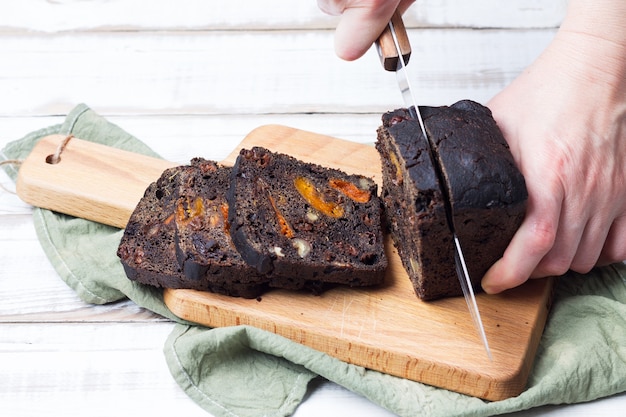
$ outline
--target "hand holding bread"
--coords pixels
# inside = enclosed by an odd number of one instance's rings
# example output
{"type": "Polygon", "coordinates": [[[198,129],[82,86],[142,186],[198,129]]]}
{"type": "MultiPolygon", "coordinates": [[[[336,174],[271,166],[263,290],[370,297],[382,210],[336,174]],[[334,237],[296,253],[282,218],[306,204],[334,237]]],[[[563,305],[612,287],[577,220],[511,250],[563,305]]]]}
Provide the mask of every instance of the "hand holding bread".
{"type": "MultiPolygon", "coordinates": [[[[510,85],[488,103],[494,118],[503,132],[518,166],[525,177],[529,195],[527,216],[504,254],[485,275],[481,285],[489,293],[497,293],[521,284],[530,278],[562,274],[570,270],[585,273],[595,266],[623,261],[626,257],[626,101],[626,6],[622,0],[605,0],[594,2],[571,0],[566,17],[553,41],[542,55],[510,85]]],[[[371,31],[381,32],[396,7],[403,13],[412,1],[376,1],[318,0],[320,8],[330,14],[343,14],[336,33],[336,49],[338,56],[344,59],[355,59],[362,55],[376,38],[371,31]]]]}
{"type": "Polygon", "coordinates": [[[620,0],[598,2],[572,1],[566,18],[552,43],[537,60],[508,87],[490,101],[489,105],[512,150],[518,164],[526,179],[529,193],[529,205],[526,218],[503,257],[484,277],[483,286],[487,292],[498,292],[515,286],[530,278],[564,274],[570,269],[584,274],[596,266],[626,260],[626,29],[623,24],[626,13],[626,4],[620,0]]]}

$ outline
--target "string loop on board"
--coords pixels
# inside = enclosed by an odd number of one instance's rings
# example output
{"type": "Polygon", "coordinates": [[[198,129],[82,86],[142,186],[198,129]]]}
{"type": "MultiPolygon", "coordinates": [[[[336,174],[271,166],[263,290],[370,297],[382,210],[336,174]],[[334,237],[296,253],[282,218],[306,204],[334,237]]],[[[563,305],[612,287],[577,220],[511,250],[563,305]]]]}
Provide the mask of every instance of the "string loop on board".
{"type": "Polygon", "coordinates": [[[51,164],[56,164],[60,162],[61,160],[61,155],[72,138],[74,138],[74,135],[70,134],[70,135],[66,136],[62,142],[59,145],[56,150],[54,154],[48,155],[46,158],[46,163],[51,164]]]}
{"type": "MultiPolygon", "coordinates": [[[[74,135],[70,134],[64,138],[64,139],[59,145],[54,153],[46,157],[46,163],[51,164],[58,164],[61,160],[61,155],[74,135]]],[[[0,166],[10,165],[16,166],[18,170],[24,160],[16,159],[9,159],[7,160],[0,161],[0,166]]],[[[12,190],[7,189],[4,185],[0,183],[0,188],[7,192],[12,194],[16,194],[16,192],[12,190]]]]}
{"type": "MultiPolygon", "coordinates": [[[[18,159],[10,159],[6,160],[0,161],[0,166],[8,165],[12,165],[18,167],[18,170],[23,161],[18,159]]],[[[16,192],[5,187],[4,184],[0,183],[0,188],[5,191],[12,194],[17,194],[16,192]]]]}

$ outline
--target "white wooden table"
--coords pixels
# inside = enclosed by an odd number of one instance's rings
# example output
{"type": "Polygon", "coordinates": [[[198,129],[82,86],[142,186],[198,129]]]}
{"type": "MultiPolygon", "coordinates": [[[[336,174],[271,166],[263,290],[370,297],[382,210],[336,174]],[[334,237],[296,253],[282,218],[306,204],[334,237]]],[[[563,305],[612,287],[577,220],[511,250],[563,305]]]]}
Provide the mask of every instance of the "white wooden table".
{"type": "MultiPolygon", "coordinates": [[[[360,142],[373,142],[381,113],[402,105],[393,74],[383,72],[374,51],[354,63],[342,62],[333,55],[333,28],[338,20],[321,14],[314,0],[250,0],[228,1],[182,0],[0,1],[0,147],[36,129],[61,122],[74,105],[82,102],[144,141],[166,158],[184,164],[193,156],[221,159],[253,128],[266,123],[277,123],[360,142]]],[[[85,305],[58,277],[40,248],[33,226],[31,208],[13,194],[0,190],[0,416],[56,416],[207,415],[177,387],[166,366],[161,347],[174,324],[127,301],[105,306],[85,305]]],[[[405,16],[415,54],[409,70],[421,104],[448,104],[467,97],[484,103],[529,64],[549,42],[563,17],[566,1],[424,0],[405,16]]],[[[386,416],[390,413],[330,382],[318,382],[295,416],[386,416]]],[[[520,416],[551,415],[624,415],[626,396],[622,395],[588,404],[563,407],[548,407],[516,414],[520,416]]],[[[4,172],[0,172],[0,184],[13,188],[4,172]]]]}

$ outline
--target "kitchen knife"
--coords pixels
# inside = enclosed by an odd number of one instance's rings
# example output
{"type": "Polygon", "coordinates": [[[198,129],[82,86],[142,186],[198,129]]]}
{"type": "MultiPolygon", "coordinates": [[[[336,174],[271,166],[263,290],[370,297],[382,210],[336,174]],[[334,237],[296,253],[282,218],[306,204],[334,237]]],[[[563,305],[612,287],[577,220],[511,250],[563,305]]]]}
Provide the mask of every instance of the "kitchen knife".
{"type": "Polygon", "coordinates": [[[412,118],[418,121],[422,134],[425,138],[432,162],[434,166],[444,200],[447,222],[453,237],[455,248],[455,260],[457,275],[472,319],[482,341],[489,359],[493,360],[471,282],[463,253],[454,225],[452,207],[449,193],[446,187],[442,170],[434,154],[433,145],[429,138],[412,90],[406,68],[411,52],[410,44],[406,30],[400,14],[396,11],[386,28],[376,42],[381,61],[385,70],[396,72],[398,85],[405,104],[409,111],[412,118]]]}

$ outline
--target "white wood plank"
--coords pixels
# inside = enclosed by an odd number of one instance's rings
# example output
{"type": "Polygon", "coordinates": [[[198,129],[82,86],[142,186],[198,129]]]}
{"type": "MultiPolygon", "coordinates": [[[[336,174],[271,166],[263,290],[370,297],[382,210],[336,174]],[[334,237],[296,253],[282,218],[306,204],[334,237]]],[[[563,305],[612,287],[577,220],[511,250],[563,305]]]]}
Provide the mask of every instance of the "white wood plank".
{"type": "MultiPolygon", "coordinates": [[[[226,157],[246,135],[259,126],[271,124],[279,124],[361,143],[373,143],[376,138],[376,129],[380,124],[381,114],[339,114],[321,113],[317,114],[213,115],[171,115],[163,114],[141,115],[127,115],[107,114],[96,107],[93,110],[138,138],[151,147],[164,158],[182,164],[197,156],[220,161],[226,157]]],[[[63,116],[53,117],[0,117],[0,150],[9,142],[20,138],[33,131],[62,122],[63,116]]],[[[26,213],[27,206],[7,193],[0,193],[0,213],[26,213]]],[[[15,186],[0,169],[0,183],[13,190],[15,186]]],[[[67,106],[62,110],[66,113],[71,111],[72,106],[67,106]]]]}
{"type": "MultiPolygon", "coordinates": [[[[4,188],[0,188],[0,218],[23,214],[30,214],[31,210],[30,206],[20,200],[15,193],[15,185],[12,180],[10,180],[3,170],[0,170],[0,185],[4,188]]],[[[13,228],[13,219],[9,219],[6,224],[13,228]]],[[[12,234],[12,231],[7,231],[6,234],[12,234]]]]}
{"type": "MultiPolygon", "coordinates": [[[[337,19],[322,14],[314,0],[295,1],[291,0],[241,0],[222,2],[199,0],[160,1],[148,0],[115,0],[67,1],[21,0],[17,2],[3,2],[0,6],[0,31],[33,30],[51,32],[97,30],[101,31],[138,30],[216,30],[313,29],[330,29],[336,26],[337,19]]],[[[496,0],[423,0],[410,8],[405,17],[407,27],[531,28],[557,27],[561,22],[567,0],[510,0],[505,2],[496,0]]]]}
{"type": "MultiPolygon", "coordinates": [[[[331,32],[295,32],[160,34],[115,33],[111,34],[5,35],[0,46],[3,64],[0,68],[0,95],[12,99],[0,101],[0,114],[13,116],[61,114],[70,106],[83,101],[105,113],[206,114],[329,113],[379,113],[401,105],[394,74],[383,71],[373,50],[356,62],[343,62],[334,56],[331,32]]],[[[553,30],[529,31],[412,30],[409,36],[419,40],[409,71],[421,104],[449,104],[464,97],[484,102],[505,86],[537,56],[553,37],[553,30]]]]}
{"type": "Polygon", "coordinates": [[[323,416],[328,417],[337,416],[345,417],[349,416],[384,417],[392,417],[396,415],[372,402],[349,391],[345,388],[334,383],[320,379],[312,381],[309,385],[311,391],[308,398],[298,408],[292,417],[316,417],[323,416]]]}
{"type": "Polygon", "coordinates": [[[31,117],[10,117],[8,118],[0,116],[0,151],[8,143],[22,138],[28,134],[36,130],[58,124],[63,122],[65,115],[47,115],[49,116],[31,117]]]}
{"type": "Polygon", "coordinates": [[[43,325],[35,324],[0,324],[0,367],[2,374],[0,381],[0,414],[4,416],[29,416],[56,415],[68,417],[82,416],[182,415],[193,416],[210,416],[186,396],[171,377],[162,353],[163,344],[172,327],[172,323],[130,324],[48,324],[43,325]]]}
{"type": "MultiPolygon", "coordinates": [[[[363,143],[373,141],[372,134],[380,123],[381,113],[364,113],[360,114],[344,113],[335,113],[287,114],[283,113],[265,114],[246,114],[242,115],[224,114],[213,115],[207,114],[184,115],[158,114],[130,114],[108,113],[103,109],[96,107],[91,108],[111,122],[120,126],[143,141],[155,144],[170,140],[200,140],[204,138],[233,138],[233,146],[254,128],[269,124],[281,124],[363,143]]],[[[0,149],[10,142],[19,139],[36,130],[63,122],[67,113],[71,111],[72,104],[59,109],[64,115],[44,117],[0,117],[0,149]]]]}
{"type": "Polygon", "coordinates": [[[515,0],[511,1],[491,0],[470,1],[464,0],[449,0],[445,1],[431,0],[418,1],[407,11],[405,19],[408,27],[444,27],[457,28],[461,27],[484,28],[555,28],[559,26],[565,14],[568,0],[515,0]]]}
{"type": "Polygon", "coordinates": [[[101,306],[93,306],[80,300],[74,291],[65,284],[56,273],[45,255],[36,236],[30,215],[12,215],[0,214],[0,259],[2,282],[0,289],[0,323],[13,322],[38,322],[77,321],[81,322],[130,321],[164,321],[162,317],[139,307],[130,301],[124,301],[101,306]]]}
{"type": "MultiPolygon", "coordinates": [[[[0,367],[2,374],[0,381],[0,415],[18,417],[47,415],[68,417],[81,416],[110,416],[165,415],[210,416],[183,393],[170,376],[162,354],[162,346],[172,327],[172,323],[80,324],[0,324],[0,367]]],[[[338,416],[355,415],[373,417],[386,417],[392,414],[335,384],[318,380],[312,384],[313,391],[296,411],[293,417],[338,416]]],[[[561,407],[549,406],[512,414],[511,417],[622,416],[626,393],[594,402],[561,407]]]]}
{"type": "MultiPolygon", "coordinates": [[[[121,324],[79,324],[0,324],[0,366],[3,376],[0,380],[0,414],[7,416],[61,415],[65,417],[82,416],[107,416],[166,415],[209,416],[181,391],[170,375],[163,357],[162,346],[172,328],[172,323],[148,324],[141,323],[121,324]]],[[[315,391],[307,401],[299,407],[294,417],[320,416],[320,404],[326,404],[322,409],[327,416],[360,415],[374,417],[386,417],[392,414],[347,390],[327,381],[317,381],[311,384],[315,391]]]]}

